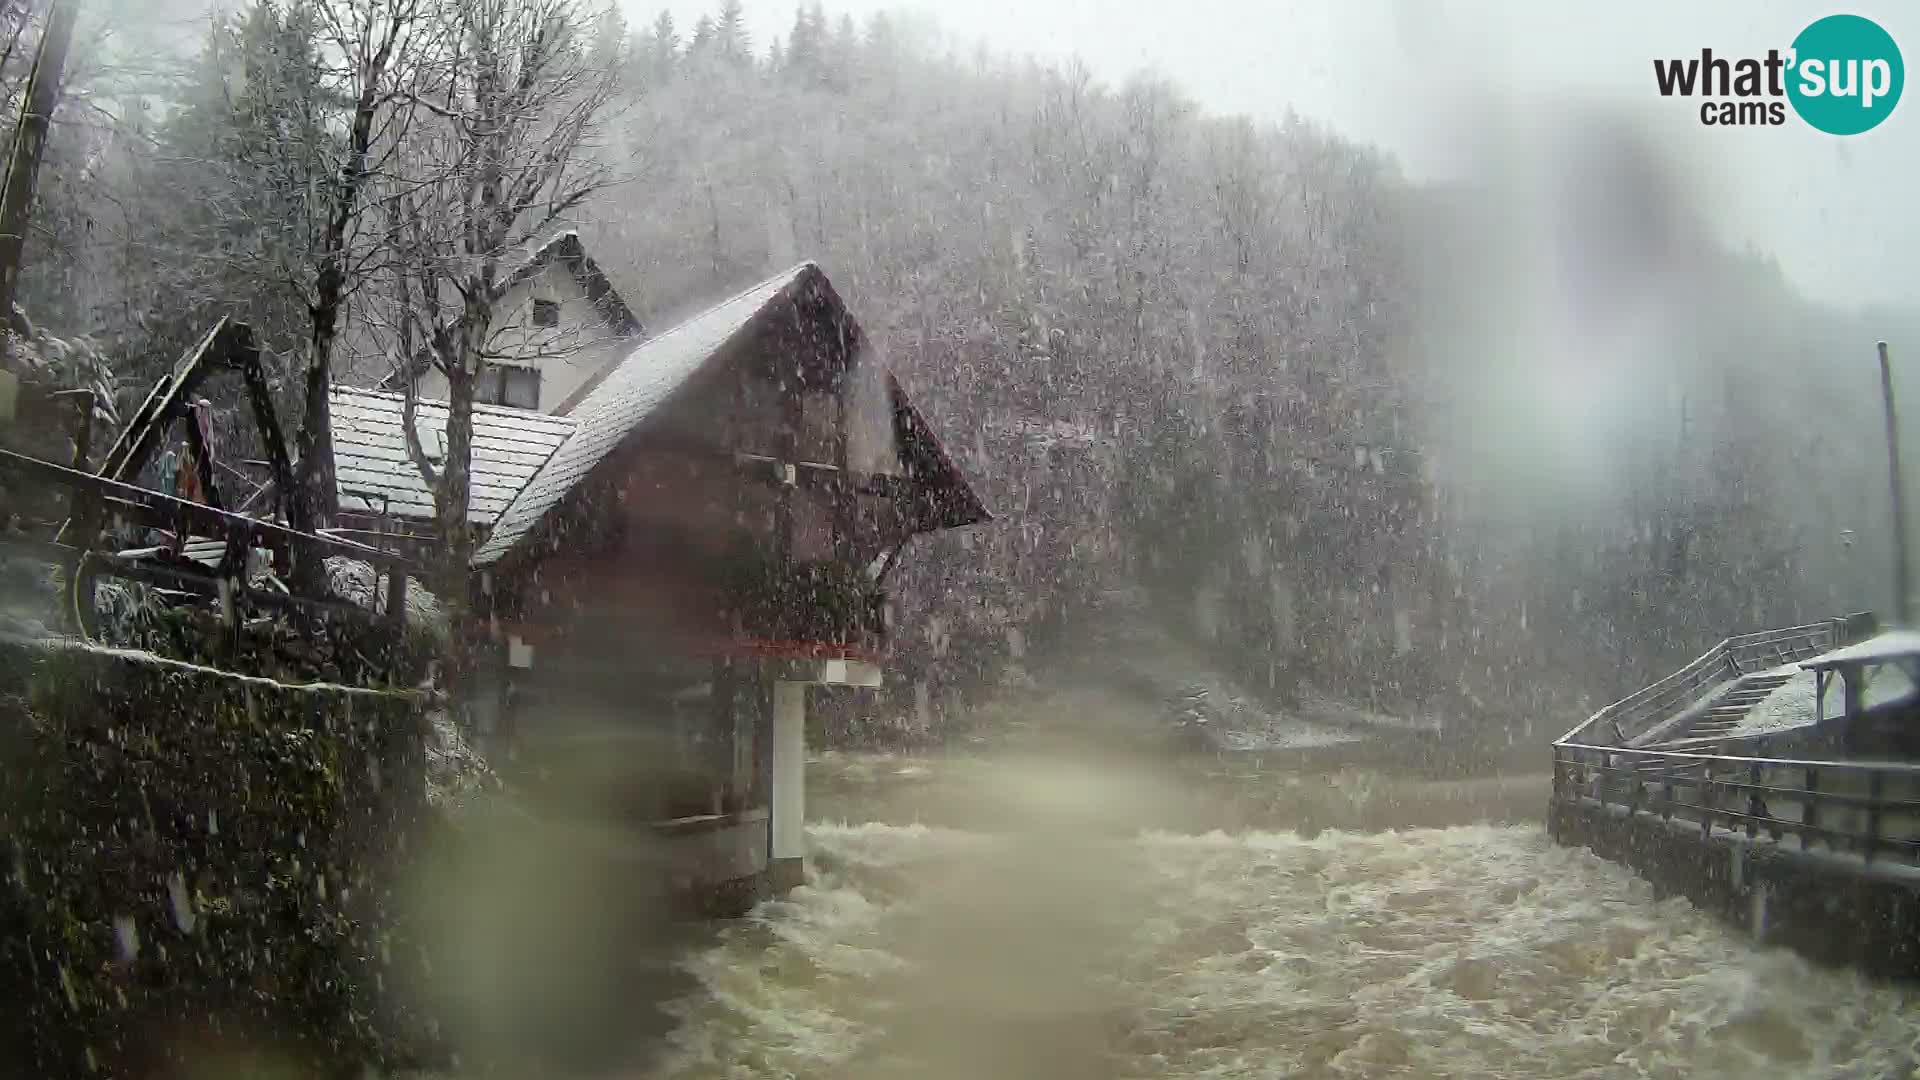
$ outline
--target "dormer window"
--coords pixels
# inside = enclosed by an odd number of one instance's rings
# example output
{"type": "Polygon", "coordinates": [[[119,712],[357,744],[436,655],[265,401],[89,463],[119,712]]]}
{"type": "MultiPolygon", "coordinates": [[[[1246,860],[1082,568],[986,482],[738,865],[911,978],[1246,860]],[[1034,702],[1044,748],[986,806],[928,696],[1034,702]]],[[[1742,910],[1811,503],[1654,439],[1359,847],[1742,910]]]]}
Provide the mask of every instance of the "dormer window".
{"type": "Polygon", "coordinates": [[[532,309],[532,321],[534,326],[538,328],[550,328],[557,327],[559,323],[559,303],[552,300],[534,299],[532,309]]]}

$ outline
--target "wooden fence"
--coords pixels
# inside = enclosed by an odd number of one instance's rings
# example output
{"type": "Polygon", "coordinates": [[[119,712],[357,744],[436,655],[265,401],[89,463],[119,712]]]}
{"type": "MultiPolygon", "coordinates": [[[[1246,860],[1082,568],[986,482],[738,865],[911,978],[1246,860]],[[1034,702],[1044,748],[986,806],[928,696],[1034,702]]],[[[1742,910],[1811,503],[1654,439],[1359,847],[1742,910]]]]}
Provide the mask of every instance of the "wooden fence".
{"type": "Polygon", "coordinates": [[[1744,832],[1745,836],[1857,855],[1870,862],[1884,857],[1920,866],[1920,763],[1777,759],[1589,745],[1563,741],[1554,746],[1553,794],[1556,801],[1592,800],[1602,805],[1697,824],[1704,841],[1716,829],[1744,832]]]}

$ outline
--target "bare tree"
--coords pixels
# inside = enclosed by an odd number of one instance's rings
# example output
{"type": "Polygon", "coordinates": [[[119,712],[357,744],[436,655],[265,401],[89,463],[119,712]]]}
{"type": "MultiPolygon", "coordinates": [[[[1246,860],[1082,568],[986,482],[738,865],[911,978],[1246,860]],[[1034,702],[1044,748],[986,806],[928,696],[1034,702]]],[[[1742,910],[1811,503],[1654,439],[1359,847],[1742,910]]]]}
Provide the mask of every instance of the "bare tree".
{"type": "Polygon", "coordinates": [[[0,320],[12,322],[13,304],[39,167],[53,112],[59,100],[61,81],[79,0],[54,4],[28,80],[7,163],[4,184],[0,189],[0,320]]]}
{"type": "MultiPolygon", "coordinates": [[[[614,65],[595,65],[589,55],[591,14],[572,0],[469,0],[446,8],[448,53],[436,76],[418,93],[419,121],[408,140],[405,167],[396,169],[383,204],[389,215],[387,235],[396,253],[393,324],[402,362],[412,368],[420,356],[446,378],[449,410],[443,459],[435,466],[419,445],[412,423],[412,390],[405,421],[411,458],[434,495],[438,530],[445,543],[440,592],[456,612],[464,604],[473,540],[468,521],[475,384],[489,358],[489,338],[513,257],[575,211],[585,199],[615,181],[612,169],[594,154],[619,75],[614,65]]],[[[447,674],[456,685],[465,666],[458,643],[447,674]]]]}
{"type": "MultiPolygon", "coordinates": [[[[143,191],[127,223],[149,231],[138,273],[169,298],[155,320],[195,326],[216,315],[238,314],[256,323],[270,350],[289,357],[286,374],[295,411],[293,476],[275,478],[288,522],[307,532],[324,523],[332,492],[329,389],[354,296],[391,255],[378,222],[367,221],[373,192],[391,156],[403,145],[414,114],[411,86],[441,55],[439,0],[292,0],[285,4],[259,4],[231,22],[217,22],[187,99],[153,145],[174,207],[143,191]]],[[[295,565],[296,588],[310,593],[321,585],[319,566],[295,565]]]]}
{"type": "MultiPolygon", "coordinates": [[[[328,394],[336,345],[350,295],[388,252],[378,230],[362,229],[371,188],[387,160],[406,144],[416,101],[414,91],[436,67],[445,28],[433,0],[318,0],[314,12],[342,97],[347,102],[346,135],[333,167],[313,177],[318,196],[310,213],[316,218],[311,247],[310,321],[303,356],[304,411],[296,440],[298,458],[294,488],[288,503],[289,520],[296,528],[313,529],[328,504],[334,470],[330,451],[328,394]]],[[[304,583],[318,582],[318,567],[296,568],[304,583]]]]}

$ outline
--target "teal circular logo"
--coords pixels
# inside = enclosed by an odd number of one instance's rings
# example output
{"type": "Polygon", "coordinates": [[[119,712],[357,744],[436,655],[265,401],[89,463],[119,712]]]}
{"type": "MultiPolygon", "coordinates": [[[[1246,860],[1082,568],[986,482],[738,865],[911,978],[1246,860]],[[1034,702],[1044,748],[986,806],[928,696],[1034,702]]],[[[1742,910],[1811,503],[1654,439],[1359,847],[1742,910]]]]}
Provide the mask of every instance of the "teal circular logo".
{"type": "Polygon", "coordinates": [[[1810,125],[1831,135],[1855,135],[1869,130],[1883,122],[1898,103],[1905,82],[1901,53],[1891,36],[1874,21],[1856,15],[1842,14],[1825,17],[1806,27],[1793,42],[1792,70],[1787,91],[1794,110],[1810,125]]]}

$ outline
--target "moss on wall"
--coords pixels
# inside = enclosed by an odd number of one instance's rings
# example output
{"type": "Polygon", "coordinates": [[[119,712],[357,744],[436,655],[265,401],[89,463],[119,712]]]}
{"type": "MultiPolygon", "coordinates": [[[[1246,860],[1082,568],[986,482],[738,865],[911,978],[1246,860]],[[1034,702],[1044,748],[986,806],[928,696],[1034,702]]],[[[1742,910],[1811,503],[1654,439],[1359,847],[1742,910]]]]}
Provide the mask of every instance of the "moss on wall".
{"type": "Polygon", "coordinates": [[[424,810],[421,702],[411,695],[334,686],[290,687],[127,651],[0,638],[0,963],[0,1059],[34,1076],[201,1076],[218,1061],[232,1062],[233,1075],[356,1076],[363,1062],[412,1060],[419,1023],[388,1006],[380,988],[418,956],[391,929],[388,882],[424,810]]]}

